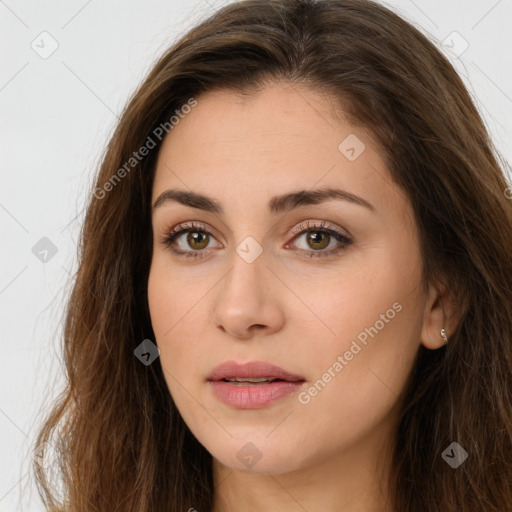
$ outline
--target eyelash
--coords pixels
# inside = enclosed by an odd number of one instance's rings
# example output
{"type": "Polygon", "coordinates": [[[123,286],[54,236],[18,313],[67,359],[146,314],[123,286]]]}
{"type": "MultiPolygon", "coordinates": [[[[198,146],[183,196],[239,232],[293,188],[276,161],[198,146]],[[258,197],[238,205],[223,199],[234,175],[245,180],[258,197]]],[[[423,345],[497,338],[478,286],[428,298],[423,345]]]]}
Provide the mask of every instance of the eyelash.
{"type": "MultiPolygon", "coordinates": [[[[326,257],[334,255],[346,249],[346,247],[352,243],[352,240],[345,234],[334,228],[324,228],[325,220],[317,224],[308,221],[293,229],[294,239],[303,234],[312,231],[319,233],[324,233],[333,236],[338,242],[342,242],[344,245],[340,247],[316,251],[312,250],[296,249],[307,258],[326,257]]],[[[173,247],[175,239],[184,233],[193,232],[197,232],[213,236],[203,225],[192,222],[180,224],[163,235],[161,242],[172,250],[177,255],[195,259],[204,257],[205,249],[185,251],[177,250],[173,247]]]]}

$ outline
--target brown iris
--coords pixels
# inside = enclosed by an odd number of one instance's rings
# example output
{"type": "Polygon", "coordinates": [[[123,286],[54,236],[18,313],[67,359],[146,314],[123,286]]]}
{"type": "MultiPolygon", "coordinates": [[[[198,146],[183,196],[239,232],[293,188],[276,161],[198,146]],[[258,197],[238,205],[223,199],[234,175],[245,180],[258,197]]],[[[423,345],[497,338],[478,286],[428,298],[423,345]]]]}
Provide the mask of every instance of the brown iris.
{"type": "Polygon", "coordinates": [[[330,236],[328,233],[324,233],[319,231],[313,231],[308,233],[307,234],[307,242],[312,248],[317,249],[324,249],[328,245],[330,236]],[[315,245],[311,245],[310,243],[311,242],[315,245]]]}
{"type": "Polygon", "coordinates": [[[209,239],[206,233],[195,231],[197,232],[189,232],[187,236],[187,243],[194,249],[200,250],[205,248],[208,244],[209,239]],[[197,243],[199,245],[193,245],[197,243]],[[201,239],[202,236],[202,241],[201,239]]]}

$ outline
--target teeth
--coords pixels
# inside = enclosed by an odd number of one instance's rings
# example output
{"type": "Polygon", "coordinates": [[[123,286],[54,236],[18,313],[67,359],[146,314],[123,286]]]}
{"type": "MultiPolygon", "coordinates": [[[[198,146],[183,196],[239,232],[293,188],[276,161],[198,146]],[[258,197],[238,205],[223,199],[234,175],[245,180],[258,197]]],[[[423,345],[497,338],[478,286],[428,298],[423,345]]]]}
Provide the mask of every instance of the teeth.
{"type": "Polygon", "coordinates": [[[225,380],[232,382],[251,382],[255,383],[264,382],[270,382],[276,379],[262,378],[226,378],[225,380]]]}

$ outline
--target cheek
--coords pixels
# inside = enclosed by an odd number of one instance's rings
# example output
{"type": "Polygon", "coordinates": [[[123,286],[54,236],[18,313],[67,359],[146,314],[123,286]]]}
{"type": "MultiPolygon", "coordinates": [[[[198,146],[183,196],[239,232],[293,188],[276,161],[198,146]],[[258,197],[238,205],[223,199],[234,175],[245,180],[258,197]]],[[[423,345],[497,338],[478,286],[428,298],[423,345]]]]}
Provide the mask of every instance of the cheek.
{"type": "Polygon", "coordinates": [[[200,362],[204,356],[204,346],[202,350],[200,344],[204,337],[200,332],[204,324],[204,313],[201,308],[202,304],[200,300],[206,291],[199,286],[190,286],[190,279],[169,268],[168,258],[157,256],[153,259],[148,280],[148,299],[151,321],[157,344],[160,351],[160,362],[167,387],[172,399],[189,428],[195,433],[204,425],[210,425],[211,418],[192,396],[198,396],[197,388],[202,378],[198,373],[200,362]]]}
{"type": "Polygon", "coordinates": [[[377,324],[378,338],[389,338],[396,345],[411,339],[406,329],[408,323],[416,321],[421,310],[418,306],[422,297],[418,295],[420,276],[414,255],[397,254],[391,247],[382,245],[364,249],[347,257],[337,269],[330,272],[310,272],[307,279],[296,275],[285,276],[293,285],[294,292],[301,298],[310,311],[307,315],[297,313],[296,322],[302,332],[308,331],[312,334],[316,331],[318,335],[308,335],[309,343],[313,343],[316,349],[304,357],[308,358],[312,355],[326,362],[325,356],[332,358],[333,353],[348,350],[353,340],[359,335],[362,342],[365,338],[372,339],[365,329],[370,329],[377,324]]]}
{"type": "MultiPolygon", "coordinates": [[[[349,414],[359,418],[374,417],[393,405],[404,386],[419,347],[424,300],[420,280],[419,266],[414,258],[408,259],[382,247],[369,258],[335,275],[323,284],[323,293],[302,287],[301,293],[308,297],[322,322],[315,319],[317,336],[304,336],[311,341],[299,348],[300,358],[311,363],[313,386],[304,398],[320,411],[328,407],[335,416],[342,418],[349,414]]],[[[312,324],[308,330],[312,333],[314,329],[312,324]]],[[[303,324],[304,332],[309,328],[303,324]]]]}
{"type": "Polygon", "coordinates": [[[148,280],[148,301],[151,321],[157,345],[160,351],[160,360],[170,388],[172,389],[173,383],[169,376],[175,376],[178,381],[189,380],[201,355],[201,343],[204,339],[204,327],[206,319],[204,308],[207,285],[202,286],[201,282],[207,282],[199,280],[197,286],[191,285],[191,280],[189,276],[170,267],[168,255],[157,253],[152,262],[148,280]]]}
{"type": "Polygon", "coordinates": [[[158,263],[152,262],[148,280],[148,301],[151,320],[154,332],[157,340],[162,336],[165,331],[166,325],[170,329],[170,313],[175,311],[174,295],[176,295],[172,292],[173,284],[169,282],[168,276],[159,269],[158,263]]]}
{"type": "Polygon", "coordinates": [[[148,280],[148,299],[150,314],[155,336],[162,341],[172,338],[174,333],[188,323],[189,313],[197,313],[201,297],[204,296],[205,291],[198,282],[195,286],[193,280],[183,272],[171,265],[169,255],[160,249],[155,251],[151,265],[148,280]]]}
{"type": "Polygon", "coordinates": [[[177,335],[180,331],[181,325],[185,320],[185,310],[188,300],[180,288],[180,279],[175,272],[170,272],[166,267],[164,258],[157,257],[153,258],[148,280],[148,300],[151,322],[156,339],[155,343],[159,346],[162,365],[170,371],[174,370],[169,367],[169,363],[176,360],[179,356],[179,348],[187,345],[177,342],[177,335]],[[169,357],[171,353],[173,357],[169,357]]]}

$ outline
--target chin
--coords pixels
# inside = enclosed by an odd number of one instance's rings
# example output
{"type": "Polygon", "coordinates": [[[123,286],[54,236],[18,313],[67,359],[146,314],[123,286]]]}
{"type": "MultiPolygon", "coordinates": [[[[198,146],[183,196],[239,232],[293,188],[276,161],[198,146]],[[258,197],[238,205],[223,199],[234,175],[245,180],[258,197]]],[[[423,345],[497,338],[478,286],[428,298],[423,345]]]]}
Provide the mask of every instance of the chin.
{"type": "Polygon", "coordinates": [[[246,473],[266,475],[268,474],[277,475],[288,473],[299,468],[294,466],[288,458],[278,458],[274,455],[271,457],[263,457],[252,466],[248,467],[237,458],[236,453],[230,456],[227,454],[222,459],[215,457],[218,462],[230,469],[236,471],[246,473]]]}
{"type": "Polygon", "coordinates": [[[248,473],[259,474],[273,474],[277,475],[289,472],[299,468],[302,462],[297,460],[292,456],[297,449],[296,444],[292,447],[291,441],[282,440],[276,437],[273,441],[262,436],[254,435],[246,435],[237,439],[234,438],[224,444],[220,445],[213,440],[205,446],[217,462],[232,470],[248,473]]]}

